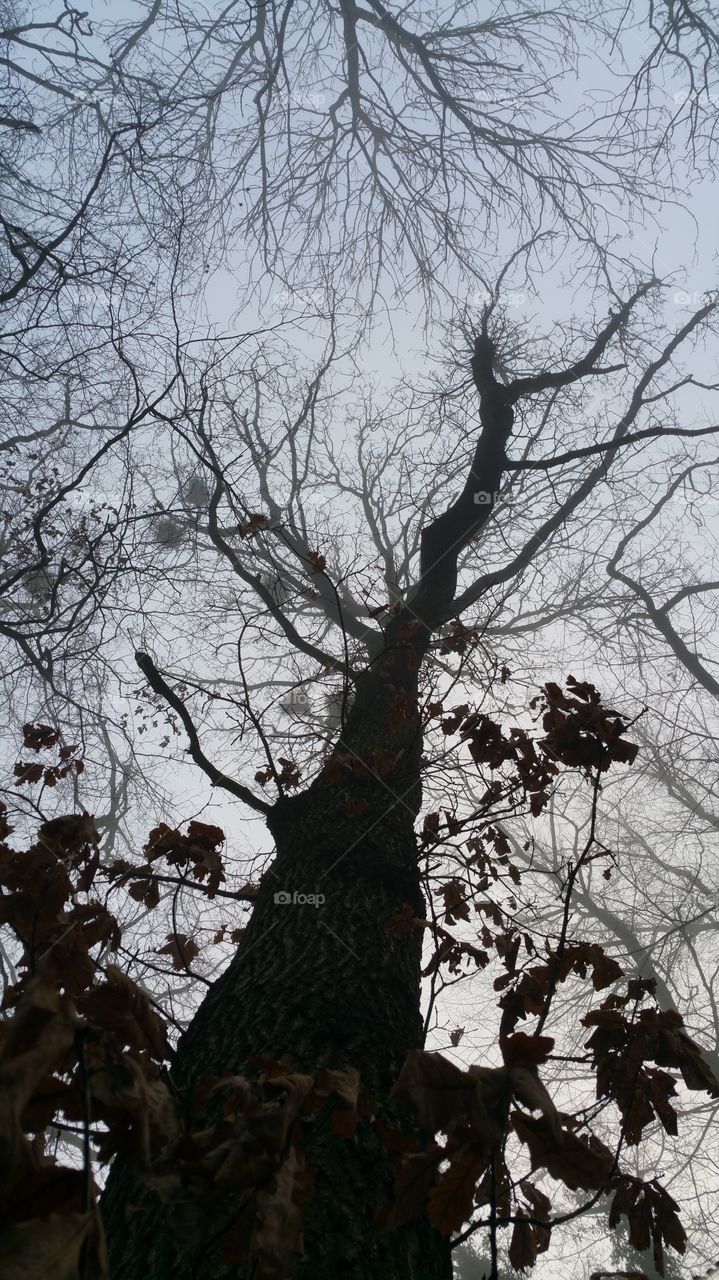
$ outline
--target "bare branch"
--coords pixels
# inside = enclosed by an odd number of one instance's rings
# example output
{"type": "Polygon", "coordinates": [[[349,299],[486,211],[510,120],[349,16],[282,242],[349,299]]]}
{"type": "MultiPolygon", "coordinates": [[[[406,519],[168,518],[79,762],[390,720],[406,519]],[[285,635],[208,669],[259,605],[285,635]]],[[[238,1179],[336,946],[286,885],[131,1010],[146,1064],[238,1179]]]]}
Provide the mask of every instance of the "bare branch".
{"type": "Polygon", "coordinates": [[[248,788],[225,775],[210,761],[202,750],[196,728],[185,704],[170,687],[148,654],[138,650],[134,656],[138,666],[155,692],[161,695],[179,715],[188,737],[190,754],[193,760],[208,777],[214,786],[219,786],[242,801],[255,811],[267,815],[272,812],[272,806],[255,795],[248,788]]]}

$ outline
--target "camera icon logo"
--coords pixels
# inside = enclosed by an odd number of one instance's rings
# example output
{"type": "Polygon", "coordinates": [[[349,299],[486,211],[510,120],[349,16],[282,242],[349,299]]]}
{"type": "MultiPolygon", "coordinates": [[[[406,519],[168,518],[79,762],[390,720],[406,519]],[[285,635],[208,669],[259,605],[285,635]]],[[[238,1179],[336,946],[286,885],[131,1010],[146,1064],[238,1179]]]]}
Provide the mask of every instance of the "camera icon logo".
{"type": "Polygon", "coordinates": [[[492,492],[483,491],[479,491],[474,494],[474,503],[477,505],[487,505],[491,504],[493,496],[492,492]]]}
{"type": "Polygon", "coordinates": [[[318,893],[307,893],[296,890],[292,893],[285,891],[279,891],[273,894],[274,904],[283,905],[289,905],[312,906],[317,908],[325,904],[326,899],[324,894],[318,893]]]}

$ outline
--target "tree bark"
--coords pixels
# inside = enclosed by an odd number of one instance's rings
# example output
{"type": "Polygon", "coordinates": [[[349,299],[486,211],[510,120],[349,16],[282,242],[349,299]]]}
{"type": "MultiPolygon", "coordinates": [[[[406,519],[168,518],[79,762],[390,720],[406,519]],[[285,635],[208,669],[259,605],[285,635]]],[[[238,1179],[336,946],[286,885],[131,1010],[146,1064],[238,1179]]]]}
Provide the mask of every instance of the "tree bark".
{"type": "MultiPolygon", "coordinates": [[[[406,902],[420,918],[427,914],[420,883],[414,822],[420,801],[419,762],[421,740],[417,710],[418,629],[411,619],[396,619],[384,654],[372,670],[361,677],[342,737],[314,783],[301,795],[280,798],[267,821],[277,848],[236,956],[210,991],[181,1040],[171,1071],[181,1093],[208,1076],[240,1072],[249,1055],[290,1056],[295,1069],[311,1074],[323,1067],[356,1066],[371,1103],[385,1100],[410,1048],[422,1046],[420,1006],[421,932],[390,933],[385,926],[406,902]],[[323,895],[321,906],[284,900],[295,895],[323,895]]],[[[294,1272],[299,1280],[448,1280],[452,1273],[449,1245],[424,1219],[380,1235],[375,1224],[376,1211],[391,1198],[392,1177],[388,1159],[368,1121],[362,1120],[353,1141],[333,1136],[320,1121],[309,1123],[305,1150],[314,1178],[314,1191],[305,1208],[304,1254],[294,1272]]],[[[116,1160],[103,1199],[113,1280],[225,1280],[245,1273],[219,1260],[209,1245],[218,1225],[199,1223],[191,1240],[175,1241],[171,1211],[140,1186],[129,1169],[116,1160]]]]}

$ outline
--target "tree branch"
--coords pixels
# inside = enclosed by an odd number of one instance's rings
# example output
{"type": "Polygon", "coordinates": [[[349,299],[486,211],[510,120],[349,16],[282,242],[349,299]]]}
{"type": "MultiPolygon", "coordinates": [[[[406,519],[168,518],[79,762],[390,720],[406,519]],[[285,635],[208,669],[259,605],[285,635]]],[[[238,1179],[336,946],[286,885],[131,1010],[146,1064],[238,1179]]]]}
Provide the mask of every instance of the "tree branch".
{"type": "Polygon", "coordinates": [[[221,787],[256,811],[268,816],[272,811],[272,806],[258,797],[242,784],[230,778],[217,768],[203,752],[195,726],[185,704],[169,686],[148,654],[136,650],[135,660],[153,690],[164,698],[180,717],[188,737],[190,754],[193,760],[210,779],[213,785],[221,787]]]}
{"type": "MultiPolygon", "coordinates": [[[[506,470],[510,472],[517,472],[529,470],[544,470],[617,448],[617,442],[611,440],[558,454],[551,458],[531,460],[526,459],[515,462],[507,461],[506,470]]],[[[693,429],[669,428],[655,427],[642,430],[625,436],[620,443],[621,448],[645,440],[661,437],[699,437],[719,433],[719,424],[709,427],[693,429]]]]}

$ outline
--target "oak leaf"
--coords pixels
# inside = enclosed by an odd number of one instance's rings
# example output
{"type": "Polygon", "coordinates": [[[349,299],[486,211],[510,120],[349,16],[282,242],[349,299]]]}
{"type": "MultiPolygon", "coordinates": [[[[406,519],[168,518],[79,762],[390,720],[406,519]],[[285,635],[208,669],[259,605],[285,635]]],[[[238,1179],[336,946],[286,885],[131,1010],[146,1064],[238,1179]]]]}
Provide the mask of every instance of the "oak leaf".
{"type": "Polygon", "coordinates": [[[274,1280],[278,1277],[291,1275],[298,1257],[302,1254],[302,1205],[310,1197],[312,1186],[311,1174],[304,1155],[292,1146],[275,1175],[270,1189],[258,1193],[256,1218],[250,1242],[249,1255],[253,1277],[257,1280],[274,1280]]]}
{"type": "Polygon", "coordinates": [[[474,1193],[478,1178],[487,1166],[488,1160],[487,1154],[473,1146],[462,1150],[452,1157],[449,1167],[440,1174],[429,1195],[428,1204],[428,1215],[431,1222],[442,1234],[447,1235],[459,1230],[465,1221],[471,1217],[473,1211],[474,1193]]]}
{"type": "Polygon", "coordinates": [[[13,1224],[0,1234],[0,1255],[2,1259],[3,1275],[9,1280],[80,1280],[80,1262],[83,1246],[87,1240],[90,1246],[87,1275],[92,1274],[94,1280],[102,1280],[107,1274],[107,1262],[101,1222],[96,1212],[52,1214],[47,1217],[13,1224]]]}
{"type": "Polygon", "coordinates": [[[523,1270],[532,1268],[535,1264],[537,1256],[537,1242],[531,1225],[524,1216],[519,1216],[515,1223],[509,1248],[509,1259],[512,1266],[515,1270],[523,1270]]]}

